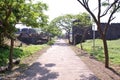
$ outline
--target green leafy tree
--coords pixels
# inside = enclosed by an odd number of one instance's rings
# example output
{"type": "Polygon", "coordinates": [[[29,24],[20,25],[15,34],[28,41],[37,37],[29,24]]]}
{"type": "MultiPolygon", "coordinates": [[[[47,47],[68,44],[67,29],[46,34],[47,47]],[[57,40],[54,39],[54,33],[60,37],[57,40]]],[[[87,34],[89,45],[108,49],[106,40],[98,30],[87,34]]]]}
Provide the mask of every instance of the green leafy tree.
{"type": "MultiPolygon", "coordinates": [[[[69,44],[70,42],[70,33],[72,29],[73,23],[74,20],[78,20],[81,21],[74,24],[75,25],[81,24],[83,26],[87,26],[91,24],[90,16],[86,13],[81,13],[76,15],[68,14],[61,16],[59,16],[54,19],[53,20],[51,23],[54,24],[54,25],[59,27],[63,29],[67,32],[68,36],[69,44]]],[[[81,27],[81,26],[80,25],[80,27],[81,27]]]]}
{"type": "Polygon", "coordinates": [[[12,62],[13,54],[14,41],[15,37],[14,33],[16,30],[15,25],[19,23],[25,24],[32,27],[42,27],[46,24],[44,23],[47,23],[47,17],[48,16],[44,15],[43,11],[46,10],[47,10],[47,5],[41,2],[36,3],[32,3],[32,0],[31,1],[26,3],[25,0],[1,0],[0,3],[1,4],[0,7],[0,15],[1,13],[0,18],[0,42],[1,40],[0,44],[2,46],[3,43],[1,43],[2,42],[4,42],[4,37],[6,37],[10,39],[11,41],[10,51],[9,56],[9,67],[8,65],[9,70],[11,70],[13,66],[13,60],[12,62]]]}
{"type": "MultiPolygon", "coordinates": [[[[89,14],[88,14],[84,12],[75,16],[76,20],[79,20],[72,25],[76,25],[77,26],[78,24],[78,28],[79,26],[82,30],[83,28],[83,34],[81,36],[80,44],[82,51],[83,49],[82,42],[84,41],[85,35],[89,27],[91,26],[92,22],[89,14]]],[[[74,35],[74,37],[75,37],[75,36],[74,35]]],[[[75,42],[74,43],[75,45],[75,42]]]]}
{"type": "Polygon", "coordinates": [[[90,0],[77,0],[88,12],[92,17],[98,28],[98,30],[100,34],[103,41],[104,48],[105,62],[105,67],[108,68],[109,66],[109,59],[108,48],[106,38],[106,34],[109,27],[110,22],[115,19],[114,15],[120,8],[120,0],[111,0],[113,1],[107,0],[98,0],[97,3],[98,1],[97,8],[94,10],[97,10],[97,13],[95,14],[91,9],[89,5],[90,0]],[[104,29],[102,29],[100,24],[101,22],[101,18],[105,17],[107,14],[109,16],[106,24],[104,27],[104,29]],[[106,6],[105,8],[107,8],[103,11],[102,12],[102,7],[103,7],[106,6]],[[97,16],[95,15],[97,14],[97,16]]]}
{"type": "Polygon", "coordinates": [[[47,27],[47,32],[48,32],[54,36],[60,36],[62,33],[62,29],[60,27],[56,26],[55,20],[52,20],[47,27]]]}
{"type": "Polygon", "coordinates": [[[56,18],[52,20],[51,24],[65,30],[67,32],[69,41],[70,43],[70,36],[69,38],[70,31],[72,27],[72,22],[74,18],[73,19],[74,16],[70,14],[67,14],[62,16],[56,17],[56,18]]]}
{"type": "Polygon", "coordinates": [[[28,26],[35,27],[36,27],[39,28],[37,27],[43,28],[46,24],[47,26],[48,19],[47,21],[48,17],[48,16],[44,14],[44,10],[47,10],[48,6],[47,8],[47,5],[41,2],[33,3],[32,1],[23,5],[23,7],[22,12],[24,13],[19,16],[21,17],[20,22],[22,22],[22,24],[24,24],[28,26]]]}

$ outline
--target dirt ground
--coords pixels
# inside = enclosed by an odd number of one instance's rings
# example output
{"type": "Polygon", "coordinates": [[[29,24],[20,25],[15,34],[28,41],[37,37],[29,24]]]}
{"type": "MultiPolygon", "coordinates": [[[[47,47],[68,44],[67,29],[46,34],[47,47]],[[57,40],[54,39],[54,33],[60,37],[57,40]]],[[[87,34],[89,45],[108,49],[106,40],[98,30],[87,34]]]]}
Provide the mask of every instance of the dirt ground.
{"type": "Polygon", "coordinates": [[[90,69],[99,79],[104,80],[120,80],[120,75],[119,70],[120,72],[120,66],[115,67],[114,65],[114,67],[110,65],[110,67],[113,67],[109,69],[108,69],[104,67],[104,63],[103,63],[99,61],[98,61],[89,55],[87,55],[89,54],[84,51],[79,50],[81,49],[74,47],[76,46],[71,46],[71,47],[76,53],[83,61],[85,64],[86,62],[86,64],[90,69]]]}

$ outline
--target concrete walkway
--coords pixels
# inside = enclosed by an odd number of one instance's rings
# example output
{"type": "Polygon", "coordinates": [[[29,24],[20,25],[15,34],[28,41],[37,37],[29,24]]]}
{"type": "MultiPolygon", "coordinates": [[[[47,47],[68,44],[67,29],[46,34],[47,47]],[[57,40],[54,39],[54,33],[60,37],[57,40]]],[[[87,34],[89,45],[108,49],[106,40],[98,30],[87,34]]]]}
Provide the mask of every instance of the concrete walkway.
{"type": "Polygon", "coordinates": [[[43,55],[39,57],[39,59],[31,65],[29,69],[25,71],[22,75],[17,78],[17,80],[98,80],[94,75],[88,68],[81,60],[71,49],[65,42],[64,40],[57,40],[55,44],[56,45],[54,45],[50,48],[46,51],[48,52],[43,53],[43,55]]]}

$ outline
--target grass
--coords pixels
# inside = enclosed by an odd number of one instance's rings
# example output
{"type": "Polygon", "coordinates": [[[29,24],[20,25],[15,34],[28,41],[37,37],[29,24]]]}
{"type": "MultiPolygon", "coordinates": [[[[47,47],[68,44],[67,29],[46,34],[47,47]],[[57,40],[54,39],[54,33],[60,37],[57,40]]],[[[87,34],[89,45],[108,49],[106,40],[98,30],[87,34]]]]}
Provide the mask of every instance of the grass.
{"type": "MultiPolygon", "coordinates": [[[[27,46],[19,47],[14,48],[13,58],[16,58],[14,59],[19,58],[24,58],[31,55],[40,50],[47,46],[48,45],[43,44],[45,45],[31,45],[27,46]]],[[[9,51],[9,47],[7,48],[0,48],[0,66],[3,66],[7,64],[8,62],[9,51]]]]}
{"type": "Polygon", "coordinates": [[[15,50],[15,54],[19,55],[20,54],[19,58],[20,56],[21,58],[24,57],[29,56],[42,49],[46,46],[48,45],[30,45],[26,47],[24,46],[25,47],[15,48],[22,51],[23,52],[19,53],[20,52],[15,50]],[[18,52],[18,53],[17,54],[17,52],[18,52]]]}
{"type": "MultiPolygon", "coordinates": [[[[103,61],[104,61],[103,45],[102,40],[98,39],[96,39],[95,42],[95,48],[94,52],[92,46],[93,44],[93,40],[88,40],[83,43],[83,49],[89,53],[97,58],[98,60],[103,61]]],[[[120,39],[116,40],[109,40],[107,41],[109,54],[110,62],[112,64],[120,65],[120,39]]],[[[77,47],[80,47],[78,44],[77,47]]]]}

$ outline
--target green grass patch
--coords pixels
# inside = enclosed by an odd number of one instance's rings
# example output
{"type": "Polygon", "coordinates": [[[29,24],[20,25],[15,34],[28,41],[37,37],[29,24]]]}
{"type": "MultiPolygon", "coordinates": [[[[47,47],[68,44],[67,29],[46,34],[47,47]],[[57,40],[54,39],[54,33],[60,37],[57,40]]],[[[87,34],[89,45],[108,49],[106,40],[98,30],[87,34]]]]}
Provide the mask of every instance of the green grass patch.
{"type": "MultiPolygon", "coordinates": [[[[14,48],[13,58],[16,58],[14,59],[19,58],[24,58],[31,55],[40,50],[46,47],[48,45],[43,44],[45,45],[32,45],[21,47],[14,48]]],[[[0,66],[3,66],[7,64],[8,63],[9,49],[10,48],[0,48],[0,66]]]]}
{"type": "MultiPolygon", "coordinates": [[[[103,43],[101,39],[96,39],[95,42],[95,48],[93,52],[93,46],[92,48],[93,44],[93,40],[87,40],[87,41],[83,43],[83,49],[89,53],[97,58],[98,60],[103,61],[104,61],[103,45],[103,43]]],[[[112,64],[118,64],[119,66],[120,62],[120,39],[116,40],[109,40],[107,41],[109,54],[110,62],[112,64]]],[[[78,44],[77,47],[80,47],[78,44]]]]}

